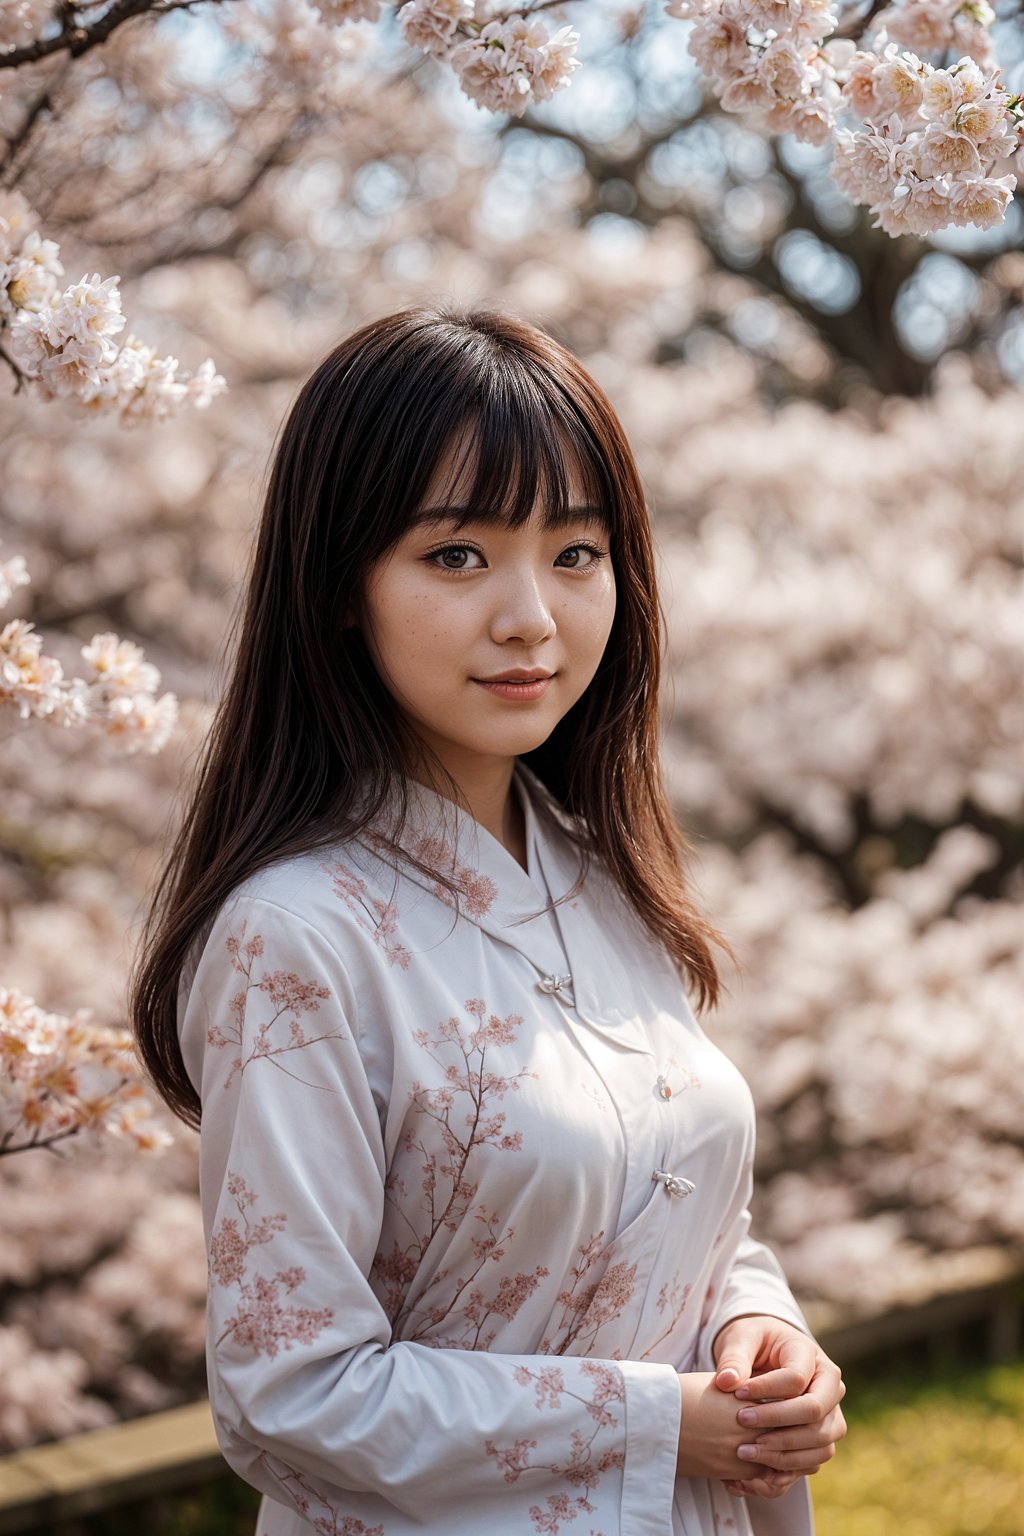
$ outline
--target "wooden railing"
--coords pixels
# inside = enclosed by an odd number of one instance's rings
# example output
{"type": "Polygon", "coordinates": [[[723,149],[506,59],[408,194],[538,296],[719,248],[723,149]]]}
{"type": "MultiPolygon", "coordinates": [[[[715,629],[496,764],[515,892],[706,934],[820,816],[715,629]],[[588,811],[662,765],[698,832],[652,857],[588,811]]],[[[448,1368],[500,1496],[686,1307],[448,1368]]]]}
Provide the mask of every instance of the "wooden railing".
{"type": "MultiPolygon", "coordinates": [[[[0,1536],[29,1532],[49,1536],[59,1523],[132,1502],[202,1485],[228,1472],[218,1447],[208,1403],[203,1401],[0,1457],[0,1536]]],[[[942,1277],[947,1284],[897,1310],[847,1321],[828,1309],[809,1309],[810,1322],[826,1350],[845,1366],[910,1347],[944,1358],[956,1352],[958,1340],[967,1327],[976,1335],[971,1349],[976,1353],[978,1331],[984,1333],[984,1353],[993,1363],[1020,1355],[1024,1322],[1024,1276],[1017,1262],[1000,1250],[985,1249],[949,1258],[942,1277]]]]}
{"type": "Polygon", "coordinates": [[[61,1523],[130,1502],[204,1484],[227,1471],[216,1440],[208,1402],[202,1401],[25,1450],[0,1459],[0,1533],[35,1532],[47,1536],[61,1523]]]}

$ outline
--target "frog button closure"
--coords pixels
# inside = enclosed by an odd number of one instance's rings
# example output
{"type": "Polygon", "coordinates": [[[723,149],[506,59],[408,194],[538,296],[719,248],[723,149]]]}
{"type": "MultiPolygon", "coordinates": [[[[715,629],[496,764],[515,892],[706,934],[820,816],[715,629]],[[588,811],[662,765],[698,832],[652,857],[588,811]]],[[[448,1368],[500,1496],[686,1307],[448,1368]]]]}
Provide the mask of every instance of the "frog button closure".
{"type": "Polygon", "coordinates": [[[571,974],[559,975],[552,974],[543,976],[537,983],[538,989],[545,994],[558,995],[567,989],[572,987],[573,981],[571,974]]]}
{"type": "Polygon", "coordinates": [[[652,1179],[663,1184],[667,1193],[680,1198],[684,1198],[695,1191],[696,1186],[689,1180],[679,1175],[672,1174],[663,1169],[655,1169],[652,1175],[652,1179]]]}

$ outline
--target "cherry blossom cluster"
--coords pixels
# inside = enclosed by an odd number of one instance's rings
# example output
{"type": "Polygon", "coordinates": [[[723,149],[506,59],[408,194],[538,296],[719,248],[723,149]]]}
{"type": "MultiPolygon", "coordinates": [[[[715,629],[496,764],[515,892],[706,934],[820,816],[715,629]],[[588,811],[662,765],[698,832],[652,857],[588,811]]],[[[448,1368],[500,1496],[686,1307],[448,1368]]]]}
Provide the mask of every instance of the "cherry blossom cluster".
{"type": "Polygon", "coordinates": [[[995,63],[989,30],[996,16],[988,0],[896,0],[875,17],[871,27],[872,47],[876,51],[875,41],[882,36],[917,54],[936,54],[955,53],[958,57],[969,56],[982,66],[992,67],[995,63]]]}
{"type": "Polygon", "coordinates": [[[924,235],[951,225],[990,228],[1001,223],[1017,182],[1009,167],[1021,168],[1024,157],[1024,104],[1019,96],[1010,96],[995,72],[989,72],[966,55],[950,68],[935,68],[892,42],[886,45],[882,58],[869,51],[853,51],[844,72],[843,95],[866,126],[857,131],[840,128],[835,134],[834,180],[855,203],[867,205],[886,233],[924,235]]]}
{"type": "MultiPolygon", "coordinates": [[[[550,98],[556,90],[567,86],[580,61],[574,56],[580,34],[565,25],[552,34],[537,16],[517,13],[488,20],[476,20],[478,8],[471,0],[405,0],[398,13],[404,41],[444,61],[454,69],[464,94],[481,109],[521,117],[529,105],[550,98]]],[[[379,6],[378,0],[355,0],[360,7],[379,6]]]]}
{"type": "Polygon", "coordinates": [[[188,404],[202,410],[228,386],[208,358],[194,374],[180,371],[176,358],[161,355],[131,334],[120,344],[113,339],[125,328],[118,277],[83,276],[80,281],[64,289],[59,281],[64,271],[57,243],[39,235],[36,217],[20,193],[0,192],[0,327],[8,327],[12,361],[45,400],[65,399],[90,412],[115,413],[125,426],[165,419],[188,404]]]}
{"type": "Polygon", "coordinates": [[[125,1138],[141,1150],[156,1151],[170,1143],[170,1135],[154,1120],[154,1106],[144,1087],[128,1031],[93,1024],[89,1010],[78,1010],[71,1017],[43,1011],[30,996],[0,986],[0,1155],[47,1146],[83,1131],[125,1138]]]}
{"type": "MultiPolygon", "coordinates": [[[[407,0],[397,10],[403,41],[452,67],[465,95],[482,109],[520,117],[531,104],[551,98],[555,91],[567,86],[580,61],[574,56],[580,35],[567,25],[552,33],[541,19],[530,13],[495,14],[496,9],[476,0],[407,0]]],[[[273,58],[274,70],[318,94],[330,93],[338,66],[358,55],[358,46],[341,31],[345,23],[380,21],[382,0],[272,0],[263,11],[240,10],[225,17],[226,29],[273,58]]]]}
{"type": "MultiPolygon", "coordinates": [[[[13,619],[0,629],[0,705],[13,705],[23,720],[32,717],[70,728],[86,728],[101,734],[127,754],[159,751],[167,741],[178,717],[177,697],[169,692],[157,697],[160,680],[159,669],[144,660],[141,647],[110,632],[97,634],[80,651],[89,669],[83,677],[66,678],[60,661],[43,653],[42,640],[30,621],[13,619]]],[[[0,563],[0,609],[7,603],[16,587],[31,580],[22,556],[0,563]]]]}
{"type": "MultiPolygon", "coordinates": [[[[488,20],[473,0],[406,0],[397,13],[405,41],[450,65],[469,100],[488,112],[504,112],[519,118],[534,101],[545,101],[569,83],[580,62],[575,53],[580,33],[565,25],[551,33],[538,16],[517,12],[488,20]]],[[[356,0],[353,7],[341,0],[341,5],[376,20],[380,0],[356,0]]],[[[323,0],[325,18],[339,9],[338,0],[323,0]]]]}
{"type": "Polygon", "coordinates": [[[755,113],[772,131],[793,133],[798,139],[817,144],[827,144],[842,103],[830,49],[822,45],[837,23],[835,0],[669,0],[665,10],[670,16],[695,22],[687,46],[703,72],[709,76],[722,107],[731,113],[755,113]]]}
{"type": "Polygon", "coordinates": [[[771,132],[791,132],[798,140],[835,147],[834,176],[843,193],[875,214],[875,224],[890,234],[924,235],[951,225],[989,228],[1003,221],[1024,156],[1021,97],[1008,94],[996,69],[988,32],[995,15],[985,0],[898,0],[875,19],[860,48],[846,37],[825,41],[839,24],[833,0],[668,0],[667,14],[693,23],[688,46],[726,111],[752,115],[771,132]],[[939,68],[903,49],[913,46],[937,54],[959,48],[960,60],[949,68],[939,68]],[[849,128],[843,119],[858,118],[863,127],[849,128]]]}

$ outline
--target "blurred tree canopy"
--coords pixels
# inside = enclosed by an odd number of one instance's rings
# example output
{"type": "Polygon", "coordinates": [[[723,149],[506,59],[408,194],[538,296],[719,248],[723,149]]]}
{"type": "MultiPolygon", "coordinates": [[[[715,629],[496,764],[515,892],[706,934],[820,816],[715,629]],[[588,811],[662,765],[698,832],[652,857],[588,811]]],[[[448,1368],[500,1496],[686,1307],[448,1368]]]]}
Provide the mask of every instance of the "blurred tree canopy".
{"type": "MultiPolygon", "coordinates": [[[[132,430],[18,393],[0,419],[0,559],[23,553],[33,577],[3,613],[35,622],[67,663],[97,629],[134,635],[182,701],[181,734],[155,759],[113,762],[100,742],[7,725],[0,746],[0,977],[54,1009],[88,1006],[116,1021],[140,912],[212,711],[273,438],[301,379],[340,336],[368,318],[423,300],[502,304],[547,327],[579,355],[611,396],[638,455],[661,543],[668,639],[665,751],[676,802],[696,841],[699,888],[743,960],[732,998],[710,1027],[745,1069],[761,1110],[759,1219],[801,1293],[847,1311],[904,1301],[1024,1257],[1024,1141],[1019,1112],[1024,881],[1024,518],[1020,386],[1024,379],[1024,260],[1019,199],[1000,228],[893,240],[838,195],[818,150],[754,133],[713,104],[685,47],[685,28],[649,6],[589,5],[584,62],[570,89],[510,122],[478,112],[430,58],[409,59],[391,22],[345,29],[326,60],[324,34],[285,25],[290,0],[253,0],[131,20],[80,58],[43,57],[1,84],[2,186],[35,208],[69,275],[120,271],[133,329],[189,363],[211,353],[232,390],[209,409],[132,430]]],[[[10,1239],[0,1260],[0,1357],[18,1410],[0,1432],[18,1444],[181,1400],[200,1382],[204,1266],[191,1140],[159,1164],[111,1170],[90,1155],[55,1179],[46,1163],[2,1170],[10,1239]]],[[[996,43],[1010,83],[1021,88],[1024,51],[1019,3],[999,0],[996,43]]]]}

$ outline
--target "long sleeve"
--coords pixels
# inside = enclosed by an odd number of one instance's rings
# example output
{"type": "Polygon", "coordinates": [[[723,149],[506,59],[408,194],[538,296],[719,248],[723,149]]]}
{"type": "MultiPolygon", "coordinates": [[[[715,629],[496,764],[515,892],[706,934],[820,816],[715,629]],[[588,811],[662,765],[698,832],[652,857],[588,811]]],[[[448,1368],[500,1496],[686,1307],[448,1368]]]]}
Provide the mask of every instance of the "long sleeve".
{"type": "Polygon", "coordinates": [[[336,948],[314,923],[265,897],[241,894],[224,905],[213,926],[183,1005],[180,1030],[184,1059],[202,1098],[201,1190],[210,1266],[206,1358],[212,1410],[224,1457],[243,1478],[281,1504],[291,1504],[317,1531],[373,1536],[444,1530],[454,1536],[549,1531],[586,1513],[581,1529],[599,1528],[605,1536],[663,1536],[670,1528],[680,1405],[675,1370],[664,1364],[443,1348],[393,1339],[389,1320],[370,1278],[380,1241],[388,1173],[385,1129],[401,1111],[366,1065],[389,1061],[388,1023],[357,989],[336,948]]]}

